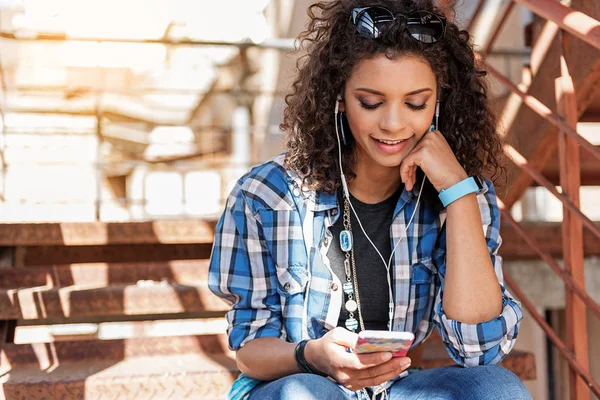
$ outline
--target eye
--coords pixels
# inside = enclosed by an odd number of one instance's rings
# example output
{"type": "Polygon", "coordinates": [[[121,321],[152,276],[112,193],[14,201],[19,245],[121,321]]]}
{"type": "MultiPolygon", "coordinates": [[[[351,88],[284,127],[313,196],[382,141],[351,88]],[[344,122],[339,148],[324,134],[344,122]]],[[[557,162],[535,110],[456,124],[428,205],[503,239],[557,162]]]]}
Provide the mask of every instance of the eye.
{"type": "Polygon", "coordinates": [[[365,103],[362,101],[360,101],[361,108],[362,107],[370,110],[375,109],[380,106],[381,103],[373,104],[369,104],[365,103]]]}
{"type": "Polygon", "coordinates": [[[427,103],[425,103],[421,105],[415,105],[408,103],[406,103],[408,107],[414,110],[422,110],[426,108],[427,107],[427,103]]]}

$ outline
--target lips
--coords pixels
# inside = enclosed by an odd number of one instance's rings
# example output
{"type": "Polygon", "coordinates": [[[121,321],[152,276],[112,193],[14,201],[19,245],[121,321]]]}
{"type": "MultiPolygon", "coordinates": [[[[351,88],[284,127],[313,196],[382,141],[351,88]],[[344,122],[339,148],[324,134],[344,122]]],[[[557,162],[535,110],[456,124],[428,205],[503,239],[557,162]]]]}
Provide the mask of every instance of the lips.
{"type": "Polygon", "coordinates": [[[383,143],[387,145],[395,145],[400,143],[406,140],[407,139],[404,139],[392,141],[389,140],[375,139],[377,141],[383,143]]]}
{"type": "Polygon", "coordinates": [[[397,153],[405,149],[409,139],[391,141],[389,140],[385,140],[377,139],[372,137],[373,142],[380,151],[388,154],[397,153]]]}

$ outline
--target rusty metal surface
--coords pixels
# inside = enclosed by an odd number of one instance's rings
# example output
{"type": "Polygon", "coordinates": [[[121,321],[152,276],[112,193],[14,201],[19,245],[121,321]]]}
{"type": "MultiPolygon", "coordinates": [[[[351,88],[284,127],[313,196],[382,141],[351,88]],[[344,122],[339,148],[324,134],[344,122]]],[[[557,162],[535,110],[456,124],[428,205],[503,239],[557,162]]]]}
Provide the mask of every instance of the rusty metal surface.
{"type": "Polygon", "coordinates": [[[234,359],[234,353],[228,348],[226,334],[209,334],[205,335],[196,335],[140,338],[112,340],[88,340],[42,343],[24,344],[9,344],[4,347],[4,356],[11,367],[29,364],[44,365],[101,360],[114,360],[118,361],[131,358],[193,354],[207,356],[220,354],[234,359]]]}
{"type": "Polygon", "coordinates": [[[209,243],[199,244],[147,244],[125,245],[71,246],[30,246],[16,248],[16,262],[14,266],[28,266],[75,263],[107,262],[167,261],[172,260],[197,259],[209,259],[213,241],[209,243]]]}
{"type": "MultiPolygon", "coordinates": [[[[528,107],[523,107],[522,100],[514,96],[510,96],[509,108],[505,109],[504,131],[506,132],[503,136],[506,142],[511,143],[527,158],[530,166],[538,171],[543,169],[545,165],[556,153],[557,146],[556,137],[557,128],[548,121],[528,107]]],[[[553,79],[560,74],[559,61],[561,46],[557,33],[560,29],[553,21],[547,21],[541,33],[534,35],[531,62],[532,80],[526,91],[530,95],[541,100],[552,109],[555,103],[553,79]]],[[[580,40],[572,40],[567,56],[570,64],[573,68],[572,75],[574,79],[578,106],[578,112],[581,116],[593,101],[596,84],[600,75],[600,53],[588,44],[580,40]]],[[[497,192],[509,208],[520,198],[533,180],[516,166],[508,164],[508,182],[497,186],[497,192]]],[[[600,15],[599,10],[594,1],[584,0],[571,0],[570,8],[587,14],[597,20],[600,15]]],[[[559,24],[565,21],[554,20],[559,24]]],[[[492,70],[488,69],[489,74],[493,74],[492,70]]]]}
{"type": "Polygon", "coordinates": [[[566,360],[570,366],[576,370],[579,375],[583,378],[593,392],[600,398],[600,386],[582,366],[574,355],[571,349],[565,345],[565,344],[550,325],[546,321],[544,317],[538,312],[536,308],[509,275],[505,273],[504,278],[508,287],[511,291],[519,300],[532,317],[546,334],[548,338],[566,360]]]}
{"type": "Polygon", "coordinates": [[[92,341],[7,345],[3,352],[3,362],[0,368],[0,384],[6,399],[98,399],[102,398],[121,399],[180,399],[184,398],[205,399],[224,398],[238,374],[233,354],[227,347],[225,335],[201,335],[195,336],[148,338],[102,341],[96,339],[92,341]]]}
{"type": "Polygon", "coordinates": [[[223,300],[210,292],[205,282],[199,282],[193,285],[180,285],[175,283],[161,282],[149,282],[144,284],[134,285],[117,285],[99,288],[86,288],[78,286],[59,288],[31,288],[16,290],[9,289],[0,290],[0,319],[23,319],[28,320],[44,318],[64,318],[66,323],[69,317],[88,316],[163,314],[171,314],[187,312],[216,311],[226,311],[230,308],[223,300]]]}
{"type": "MultiPolygon", "coordinates": [[[[568,347],[572,350],[584,370],[589,373],[588,330],[586,304],[569,288],[565,286],[566,343],[568,347]]],[[[585,288],[583,241],[583,224],[578,214],[563,205],[563,230],[564,268],[580,287],[585,288]]],[[[580,157],[579,146],[572,137],[568,136],[561,129],[558,136],[558,140],[560,167],[560,181],[563,192],[572,203],[579,211],[580,203],[580,157]]],[[[556,98],[558,113],[572,129],[577,127],[578,114],[573,82],[565,58],[561,56],[561,76],[555,80],[556,98]]],[[[569,367],[569,388],[571,397],[580,400],[586,400],[590,398],[589,388],[584,380],[578,376],[575,369],[569,367]]],[[[565,48],[570,47],[563,34],[563,43],[565,48]]]]}
{"type": "Polygon", "coordinates": [[[3,268],[0,275],[0,288],[7,289],[41,286],[58,287],[65,287],[75,285],[100,286],[119,284],[135,283],[140,280],[168,281],[182,284],[208,280],[208,260],[176,260],[167,262],[102,263],[82,263],[23,268],[3,268]]]}
{"type": "MultiPolygon", "coordinates": [[[[562,258],[562,235],[561,231],[562,223],[558,222],[543,222],[521,221],[519,224],[528,237],[532,238],[538,243],[541,250],[556,258],[562,258]]],[[[500,249],[500,254],[507,260],[539,259],[538,253],[527,244],[521,237],[519,233],[511,223],[506,220],[503,223],[500,231],[503,238],[503,243],[500,249]]],[[[585,230],[583,243],[584,247],[584,252],[587,256],[600,255],[600,239],[589,231],[585,230]]],[[[600,224],[595,223],[600,229],[600,224]]]]}
{"type": "Polygon", "coordinates": [[[63,246],[103,245],[110,244],[150,244],[169,243],[174,244],[211,243],[214,235],[215,221],[191,220],[162,220],[158,221],[114,223],[110,222],[98,222],[32,223],[10,223],[0,224],[0,246],[63,246]]]}
{"type": "Polygon", "coordinates": [[[600,22],[585,13],[552,0],[514,0],[514,1],[536,13],[545,19],[553,21],[566,31],[593,46],[597,49],[600,49],[600,38],[597,32],[600,27],[600,22]]]}
{"type": "MultiPolygon", "coordinates": [[[[600,306],[587,293],[584,285],[573,280],[570,274],[562,267],[557,262],[552,255],[542,249],[542,245],[533,237],[529,235],[521,226],[521,224],[514,220],[511,214],[506,209],[499,199],[501,214],[503,219],[512,226],[513,233],[521,237],[523,242],[539,257],[546,262],[553,271],[562,279],[566,286],[566,288],[571,290],[578,295],[587,306],[600,318],[600,306]]],[[[558,234],[556,234],[555,242],[558,241],[558,234]]],[[[513,239],[514,243],[517,240],[513,239]]]]}
{"type": "Polygon", "coordinates": [[[106,360],[102,361],[63,363],[52,367],[45,371],[33,364],[14,368],[0,380],[5,399],[70,399],[182,399],[186,398],[201,399],[213,399],[224,398],[234,380],[239,373],[235,368],[235,361],[228,357],[217,355],[209,357],[194,355],[165,356],[145,357],[115,361],[106,360]]]}

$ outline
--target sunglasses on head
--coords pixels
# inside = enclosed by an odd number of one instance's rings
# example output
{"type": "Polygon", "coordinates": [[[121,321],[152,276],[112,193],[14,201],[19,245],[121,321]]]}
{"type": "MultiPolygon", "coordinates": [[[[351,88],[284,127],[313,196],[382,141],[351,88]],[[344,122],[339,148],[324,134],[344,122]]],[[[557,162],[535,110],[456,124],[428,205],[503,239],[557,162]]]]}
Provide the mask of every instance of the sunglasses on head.
{"type": "Polygon", "coordinates": [[[352,9],[352,19],[355,26],[356,30],[361,36],[373,39],[378,38],[382,33],[382,28],[387,24],[396,20],[397,15],[405,18],[406,22],[406,29],[414,39],[424,43],[434,43],[442,39],[444,35],[446,24],[446,18],[427,11],[417,11],[406,14],[394,13],[386,8],[380,7],[363,7],[352,9]]]}

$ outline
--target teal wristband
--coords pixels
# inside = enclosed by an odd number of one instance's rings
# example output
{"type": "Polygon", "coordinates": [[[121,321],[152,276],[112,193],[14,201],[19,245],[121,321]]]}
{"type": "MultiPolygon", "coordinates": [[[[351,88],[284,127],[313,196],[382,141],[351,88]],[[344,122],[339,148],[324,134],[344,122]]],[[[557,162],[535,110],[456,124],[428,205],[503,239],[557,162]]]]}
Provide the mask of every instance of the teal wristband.
{"type": "Polygon", "coordinates": [[[438,196],[442,202],[443,206],[446,207],[453,202],[458,199],[468,194],[473,193],[479,194],[482,193],[484,187],[481,178],[476,176],[474,177],[469,177],[458,183],[446,189],[441,190],[438,196]]]}

